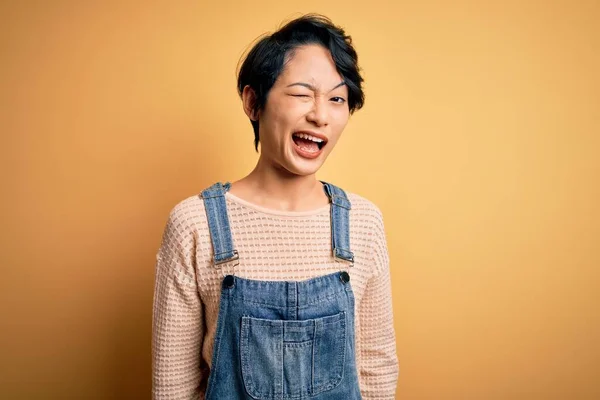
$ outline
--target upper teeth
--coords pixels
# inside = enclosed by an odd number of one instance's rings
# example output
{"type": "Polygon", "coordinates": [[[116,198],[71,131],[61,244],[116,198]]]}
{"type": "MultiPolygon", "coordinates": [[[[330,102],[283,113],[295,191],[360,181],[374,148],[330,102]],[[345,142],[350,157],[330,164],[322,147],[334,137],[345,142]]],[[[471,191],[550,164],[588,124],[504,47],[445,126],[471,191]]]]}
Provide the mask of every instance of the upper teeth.
{"type": "Polygon", "coordinates": [[[295,133],[295,135],[301,138],[313,141],[319,143],[323,142],[323,140],[307,134],[303,133],[295,133]]]}

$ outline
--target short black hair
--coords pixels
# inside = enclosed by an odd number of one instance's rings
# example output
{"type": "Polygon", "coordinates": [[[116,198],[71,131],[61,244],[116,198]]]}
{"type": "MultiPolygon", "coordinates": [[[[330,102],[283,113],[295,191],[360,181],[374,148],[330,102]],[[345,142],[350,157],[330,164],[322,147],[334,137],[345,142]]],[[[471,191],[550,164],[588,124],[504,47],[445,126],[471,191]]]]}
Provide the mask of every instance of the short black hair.
{"type": "MultiPolygon", "coordinates": [[[[348,89],[349,98],[347,103],[351,114],[363,106],[365,97],[362,87],[363,79],[359,71],[357,54],[352,44],[352,40],[341,27],[334,25],[330,19],[320,14],[311,13],[306,14],[287,23],[277,31],[260,39],[247,54],[239,70],[237,84],[238,93],[241,98],[244,87],[248,85],[254,90],[256,98],[252,111],[257,112],[265,107],[269,92],[284,68],[285,58],[293,56],[294,49],[303,45],[318,44],[329,50],[338,72],[342,77],[348,89]]],[[[255,138],[254,143],[258,153],[259,133],[259,122],[251,120],[255,138]]]]}

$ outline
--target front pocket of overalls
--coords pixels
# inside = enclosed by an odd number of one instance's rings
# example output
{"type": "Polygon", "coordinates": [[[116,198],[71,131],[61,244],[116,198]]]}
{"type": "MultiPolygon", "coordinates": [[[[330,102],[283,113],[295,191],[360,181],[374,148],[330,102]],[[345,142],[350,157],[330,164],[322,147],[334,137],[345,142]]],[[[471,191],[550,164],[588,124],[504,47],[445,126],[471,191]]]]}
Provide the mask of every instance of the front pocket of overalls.
{"type": "Polygon", "coordinates": [[[268,400],[276,398],[295,399],[318,394],[333,389],[341,383],[344,372],[346,341],[346,313],[343,311],[333,315],[305,320],[273,320],[242,316],[240,348],[243,381],[248,394],[257,400],[268,400]]]}

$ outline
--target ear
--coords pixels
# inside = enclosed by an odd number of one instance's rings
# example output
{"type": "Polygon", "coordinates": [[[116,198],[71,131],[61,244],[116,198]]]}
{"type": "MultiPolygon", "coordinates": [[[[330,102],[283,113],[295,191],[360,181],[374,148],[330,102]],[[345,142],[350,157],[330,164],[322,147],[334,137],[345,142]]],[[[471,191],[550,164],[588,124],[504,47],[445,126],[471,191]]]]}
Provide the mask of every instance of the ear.
{"type": "Polygon", "coordinates": [[[257,112],[254,111],[254,106],[257,101],[255,91],[248,85],[246,85],[243,90],[242,95],[243,107],[246,114],[250,119],[254,121],[258,120],[257,112]]]}

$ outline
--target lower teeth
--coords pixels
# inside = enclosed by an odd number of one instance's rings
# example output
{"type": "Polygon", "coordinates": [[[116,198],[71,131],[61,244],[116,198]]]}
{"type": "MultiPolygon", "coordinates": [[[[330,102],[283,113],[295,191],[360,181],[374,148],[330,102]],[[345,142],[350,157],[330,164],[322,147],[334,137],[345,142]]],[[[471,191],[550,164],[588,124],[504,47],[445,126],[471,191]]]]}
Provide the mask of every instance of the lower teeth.
{"type": "Polygon", "coordinates": [[[314,142],[311,142],[314,144],[310,145],[303,144],[301,145],[297,144],[295,140],[294,139],[294,144],[304,151],[311,153],[315,153],[319,151],[320,149],[318,144],[314,142]]]}

